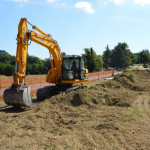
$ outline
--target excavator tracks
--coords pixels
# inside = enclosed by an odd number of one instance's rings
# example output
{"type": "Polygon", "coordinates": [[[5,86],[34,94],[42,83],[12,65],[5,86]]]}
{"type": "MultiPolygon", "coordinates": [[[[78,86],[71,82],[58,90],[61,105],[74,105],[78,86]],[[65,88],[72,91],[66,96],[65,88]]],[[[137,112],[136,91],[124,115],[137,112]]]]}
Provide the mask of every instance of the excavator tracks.
{"type": "Polygon", "coordinates": [[[47,86],[43,88],[38,89],[36,94],[37,98],[38,101],[42,101],[51,97],[52,96],[57,95],[61,93],[68,93],[72,91],[74,91],[80,88],[80,89],[86,87],[85,85],[77,85],[75,86],[68,87],[62,86],[60,87],[56,86],[47,86]]]}
{"type": "Polygon", "coordinates": [[[36,94],[37,98],[38,101],[42,101],[46,99],[50,98],[50,97],[58,94],[58,91],[56,86],[48,86],[38,89],[36,94]]]}

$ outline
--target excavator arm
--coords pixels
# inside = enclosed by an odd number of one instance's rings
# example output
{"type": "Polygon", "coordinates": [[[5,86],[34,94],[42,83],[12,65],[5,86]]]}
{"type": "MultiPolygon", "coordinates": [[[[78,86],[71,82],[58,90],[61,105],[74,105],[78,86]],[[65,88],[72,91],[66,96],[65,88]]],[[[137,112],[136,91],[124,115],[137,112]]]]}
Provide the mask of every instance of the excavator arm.
{"type": "Polygon", "coordinates": [[[20,83],[24,83],[25,74],[26,70],[27,57],[28,45],[28,36],[27,38],[26,34],[28,31],[27,22],[25,20],[27,19],[21,19],[21,20],[18,27],[17,43],[17,48],[15,61],[16,63],[15,68],[15,72],[13,76],[14,78],[14,85],[18,85],[20,83]]]}
{"type": "Polygon", "coordinates": [[[15,62],[16,62],[15,71],[14,76],[13,74],[14,80],[14,84],[17,85],[24,82],[26,71],[27,58],[28,48],[28,41],[30,40],[41,45],[45,47],[49,50],[50,54],[50,57],[52,54],[51,60],[50,62],[52,67],[51,71],[53,76],[53,81],[57,82],[60,80],[61,80],[61,72],[62,56],[61,51],[57,42],[48,35],[41,30],[35,26],[28,22],[26,18],[22,18],[20,22],[18,27],[17,44],[17,50],[15,62]],[[27,24],[29,24],[31,25],[33,29],[37,30],[40,33],[38,33],[34,31],[29,31],[28,28],[27,24]],[[55,63],[55,67],[54,69],[54,65],[55,63]],[[54,81],[57,79],[58,81],[54,81]],[[53,61],[54,59],[54,63],[53,61]]]}

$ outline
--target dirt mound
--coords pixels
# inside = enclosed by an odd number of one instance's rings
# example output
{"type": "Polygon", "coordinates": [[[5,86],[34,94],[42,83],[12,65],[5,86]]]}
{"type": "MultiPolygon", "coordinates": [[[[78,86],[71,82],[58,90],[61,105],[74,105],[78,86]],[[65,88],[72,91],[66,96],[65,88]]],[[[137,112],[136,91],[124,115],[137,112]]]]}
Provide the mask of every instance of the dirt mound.
{"type": "Polygon", "coordinates": [[[76,149],[90,150],[97,149],[135,149],[149,149],[150,145],[150,128],[149,124],[150,120],[150,109],[149,98],[150,94],[147,87],[150,82],[148,71],[142,72],[136,72],[125,72],[123,76],[119,74],[114,80],[102,82],[104,83],[98,82],[93,86],[66,94],[62,94],[58,95],[39,103],[35,98],[34,102],[37,107],[30,109],[15,109],[1,104],[0,111],[0,148],[3,149],[20,150],[37,149],[53,149],[60,150],[65,149],[69,150],[76,149]],[[130,88],[130,84],[133,86],[144,87],[144,90],[137,90],[130,88]],[[131,81],[131,78],[135,78],[135,81],[131,81]],[[127,86],[124,80],[128,82],[127,86]],[[131,77],[127,76],[132,73],[131,77]],[[144,106],[141,104],[144,103],[144,106]]]}
{"type": "Polygon", "coordinates": [[[148,85],[146,84],[150,82],[147,81],[150,80],[150,71],[148,70],[142,71],[138,70],[140,71],[124,71],[123,74],[119,74],[114,77],[114,80],[119,83],[126,88],[128,88],[132,90],[143,91],[147,90],[147,92],[150,88],[149,84],[147,87],[144,85],[148,85]],[[144,88],[146,87],[146,89],[144,88]]]}
{"type": "MultiPolygon", "coordinates": [[[[98,104],[102,105],[115,106],[120,106],[124,107],[130,106],[129,102],[128,102],[124,99],[118,95],[113,95],[111,91],[111,87],[109,90],[107,86],[105,87],[104,88],[104,84],[96,84],[96,86],[88,88],[80,89],[76,91],[69,93],[65,95],[59,95],[51,98],[50,101],[54,103],[59,103],[57,102],[64,103],[64,102],[70,104],[73,106],[87,105],[87,106],[91,107],[98,104]]],[[[110,83],[105,83],[105,85],[109,84],[110,83]]]]}

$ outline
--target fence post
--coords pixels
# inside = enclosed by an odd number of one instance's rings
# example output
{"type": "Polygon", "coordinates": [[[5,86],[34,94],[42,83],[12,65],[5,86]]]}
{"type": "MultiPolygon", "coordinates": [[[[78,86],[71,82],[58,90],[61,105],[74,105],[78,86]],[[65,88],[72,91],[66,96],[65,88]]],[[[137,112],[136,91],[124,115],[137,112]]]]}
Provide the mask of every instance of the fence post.
{"type": "Polygon", "coordinates": [[[31,93],[32,91],[32,76],[31,78],[31,93]]]}
{"type": "Polygon", "coordinates": [[[112,76],[114,76],[114,70],[112,70],[112,76]]]}
{"type": "Polygon", "coordinates": [[[41,87],[41,75],[40,77],[40,89],[41,87]]]}
{"type": "Polygon", "coordinates": [[[0,78],[0,88],[2,88],[2,82],[0,78]]]}

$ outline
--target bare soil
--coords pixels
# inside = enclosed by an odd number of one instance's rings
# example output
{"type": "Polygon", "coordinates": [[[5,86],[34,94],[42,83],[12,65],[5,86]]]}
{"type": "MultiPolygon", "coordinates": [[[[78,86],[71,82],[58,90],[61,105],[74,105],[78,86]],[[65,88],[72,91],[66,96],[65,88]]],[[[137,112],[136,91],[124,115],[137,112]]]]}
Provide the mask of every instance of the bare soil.
{"type": "Polygon", "coordinates": [[[26,108],[18,109],[6,106],[5,104],[1,103],[0,112],[0,149],[5,150],[21,150],[19,149],[28,150],[40,150],[44,149],[53,150],[53,149],[60,150],[102,150],[100,149],[109,150],[149,150],[150,148],[150,71],[129,71],[124,73],[121,75],[117,75],[113,80],[105,81],[99,81],[89,84],[87,88],[77,90],[67,94],[61,94],[50,98],[42,102],[38,102],[35,98],[33,101],[37,107],[33,108],[26,108]]]}

